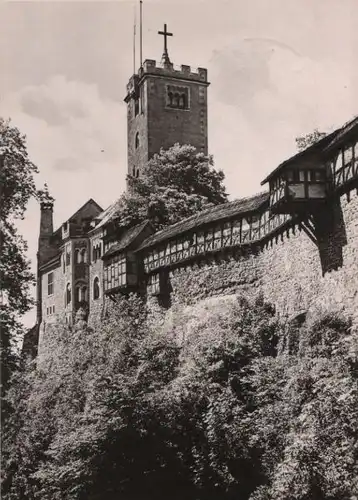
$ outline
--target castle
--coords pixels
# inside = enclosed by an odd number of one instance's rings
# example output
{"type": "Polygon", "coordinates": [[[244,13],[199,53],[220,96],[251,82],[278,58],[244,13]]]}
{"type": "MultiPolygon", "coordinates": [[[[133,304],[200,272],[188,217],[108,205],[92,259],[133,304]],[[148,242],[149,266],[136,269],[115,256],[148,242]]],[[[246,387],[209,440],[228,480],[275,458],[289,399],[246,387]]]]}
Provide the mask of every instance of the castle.
{"type": "MultiPolygon", "coordinates": [[[[88,311],[90,321],[102,315],[107,301],[132,291],[142,293],[153,309],[167,307],[176,302],[186,304],[210,297],[241,292],[249,294],[259,290],[283,312],[294,313],[318,303],[334,302],[349,313],[354,313],[358,304],[358,120],[355,118],[308,148],[283,162],[261,182],[269,187],[266,192],[211,208],[158,232],[147,221],[118,233],[115,226],[116,202],[104,211],[92,198],[57,229],[53,231],[53,203],[49,201],[41,204],[40,232],[37,259],[37,325],[25,336],[24,349],[40,344],[48,328],[57,318],[65,318],[70,325],[80,307],[88,311]]],[[[188,66],[174,67],[169,58],[166,43],[167,30],[164,26],[165,48],[161,63],[147,59],[129,81],[126,92],[128,147],[128,176],[140,176],[144,164],[162,147],[166,149],[176,143],[194,145],[198,151],[208,153],[207,112],[207,70],[202,68],[195,71],[188,66]]]]}

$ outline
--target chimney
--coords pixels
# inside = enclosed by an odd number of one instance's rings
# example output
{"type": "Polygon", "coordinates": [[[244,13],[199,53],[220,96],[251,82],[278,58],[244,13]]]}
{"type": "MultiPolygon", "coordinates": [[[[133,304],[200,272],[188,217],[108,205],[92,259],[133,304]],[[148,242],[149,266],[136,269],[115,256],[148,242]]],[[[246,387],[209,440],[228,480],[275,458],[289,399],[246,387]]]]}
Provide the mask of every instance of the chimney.
{"type": "Polygon", "coordinates": [[[42,287],[40,269],[41,265],[47,261],[52,256],[51,237],[53,233],[53,202],[49,200],[40,202],[40,232],[38,241],[37,264],[37,324],[39,325],[42,320],[42,287]]]}
{"type": "Polygon", "coordinates": [[[53,201],[44,201],[40,203],[41,212],[40,219],[40,231],[38,243],[38,259],[40,265],[44,263],[51,255],[51,248],[50,239],[53,233],[53,201]]]}

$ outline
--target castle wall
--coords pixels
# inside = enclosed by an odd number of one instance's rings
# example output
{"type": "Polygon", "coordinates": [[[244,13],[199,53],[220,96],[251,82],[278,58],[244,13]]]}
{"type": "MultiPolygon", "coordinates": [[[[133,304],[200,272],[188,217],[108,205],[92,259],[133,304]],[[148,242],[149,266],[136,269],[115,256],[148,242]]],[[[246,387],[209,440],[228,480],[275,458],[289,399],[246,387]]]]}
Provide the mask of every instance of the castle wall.
{"type": "Polygon", "coordinates": [[[48,271],[41,275],[42,287],[42,311],[43,325],[54,322],[59,315],[64,312],[64,298],[65,280],[65,276],[62,270],[61,266],[48,271]],[[53,272],[53,294],[48,295],[48,274],[53,272]]]}
{"type": "Polygon", "coordinates": [[[171,272],[170,279],[172,290],[172,304],[192,304],[209,297],[241,293],[251,295],[262,292],[267,300],[275,304],[279,313],[291,315],[304,310],[316,308],[343,310],[348,315],[354,315],[358,307],[358,195],[352,192],[349,203],[344,195],[341,199],[342,218],[340,226],[336,227],[336,234],[344,233],[346,237],[341,247],[341,260],[337,268],[337,244],[330,244],[333,240],[333,236],[328,234],[327,240],[319,247],[302,231],[288,237],[283,234],[283,241],[273,242],[268,247],[252,253],[238,255],[217,262],[213,259],[200,268],[198,264],[171,272]],[[328,266],[330,258],[332,266],[328,266]]]}

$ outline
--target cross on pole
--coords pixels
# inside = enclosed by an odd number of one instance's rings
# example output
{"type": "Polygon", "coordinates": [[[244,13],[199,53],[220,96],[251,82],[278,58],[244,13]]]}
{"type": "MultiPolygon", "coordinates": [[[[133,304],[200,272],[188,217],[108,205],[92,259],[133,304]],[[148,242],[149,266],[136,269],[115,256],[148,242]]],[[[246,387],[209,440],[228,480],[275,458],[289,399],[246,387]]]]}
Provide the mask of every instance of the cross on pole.
{"type": "Polygon", "coordinates": [[[164,36],[164,51],[163,56],[164,62],[169,63],[170,63],[167,47],[167,37],[169,36],[173,36],[173,33],[168,32],[167,29],[167,24],[164,24],[164,31],[158,31],[158,35],[159,34],[164,36]]]}

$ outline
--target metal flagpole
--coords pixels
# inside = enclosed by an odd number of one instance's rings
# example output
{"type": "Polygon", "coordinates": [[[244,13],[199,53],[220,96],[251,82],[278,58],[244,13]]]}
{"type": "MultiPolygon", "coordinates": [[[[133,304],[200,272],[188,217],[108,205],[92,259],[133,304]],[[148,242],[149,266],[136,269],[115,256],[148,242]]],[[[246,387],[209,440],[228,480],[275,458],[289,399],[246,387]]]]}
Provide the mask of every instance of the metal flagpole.
{"type": "Polygon", "coordinates": [[[140,0],[140,67],[142,67],[143,60],[142,59],[143,40],[142,25],[142,0],[140,0]]]}
{"type": "Polygon", "coordinates": [[[136,42],[136,10],[134,5],[134,18],[133,37],[133,74],[137,73],[136,72],[136,46],[135,48],[136,42]]]}

